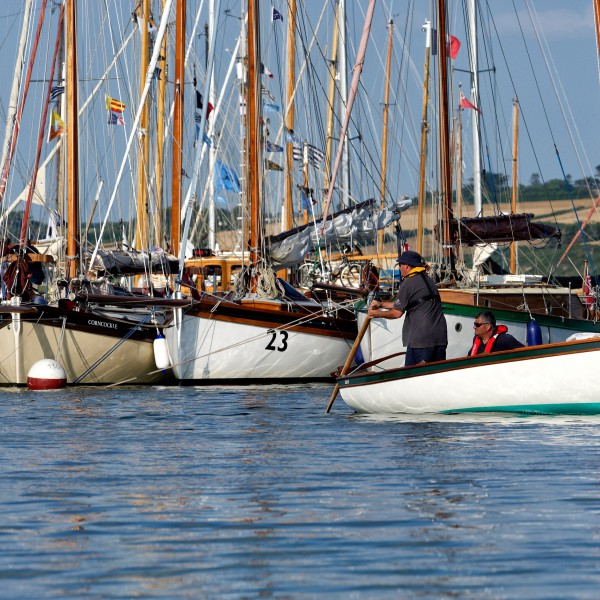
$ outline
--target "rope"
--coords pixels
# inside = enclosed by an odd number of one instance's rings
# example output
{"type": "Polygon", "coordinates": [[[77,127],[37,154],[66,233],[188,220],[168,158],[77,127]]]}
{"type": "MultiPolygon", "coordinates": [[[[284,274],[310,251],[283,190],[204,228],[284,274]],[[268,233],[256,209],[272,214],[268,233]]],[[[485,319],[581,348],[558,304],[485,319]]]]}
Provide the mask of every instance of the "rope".
{"type": "Polygon", "coordinates": [[[152,310],[140,321],[122,338],[110,349],[94,363],[81,375],[73,381],[73,384],[78,384],[100,364],[107,358],[137,331],[153,314],[152,310]]]}

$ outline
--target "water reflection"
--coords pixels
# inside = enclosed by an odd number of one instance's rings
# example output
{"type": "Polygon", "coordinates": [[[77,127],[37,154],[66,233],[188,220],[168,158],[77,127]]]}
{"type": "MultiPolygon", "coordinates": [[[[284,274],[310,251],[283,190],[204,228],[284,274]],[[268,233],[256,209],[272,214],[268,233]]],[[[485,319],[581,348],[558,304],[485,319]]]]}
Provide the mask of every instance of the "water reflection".
{"type": "Polygon", "coordinates": [[[59,595],[90,597],[157,595],[171,598],[191,596],[274,597],[322,596],[397,597],[398,590],[410,597],[472,596],[507,597],[569,597],[568,578],[577,577],[590,598],[600,580],[588,549],[597,547],[599,537],[594,516],[600,509],[597,491],[598,417],[457,415],[376,417],[324,412],[331,386],[246,388],[65,389],[61,394],[35,395],[26,391],[0,393],[0,421],[3,426],[0,508],[6,517],[0,529],[0,571],[8,597],[47,597],[59,595]],[[542,549],[561,547],[554,555],[542,549]]]}

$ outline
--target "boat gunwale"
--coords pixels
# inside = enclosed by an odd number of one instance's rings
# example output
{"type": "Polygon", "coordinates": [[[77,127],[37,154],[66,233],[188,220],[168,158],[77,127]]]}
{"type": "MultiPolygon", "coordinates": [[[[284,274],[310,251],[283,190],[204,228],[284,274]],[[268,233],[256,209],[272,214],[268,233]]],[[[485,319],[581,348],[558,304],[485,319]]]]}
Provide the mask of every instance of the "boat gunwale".
{"type": "Polygon", "coordinates": [[[343,376],[338,377],[336,381],[341,388],[346,388],[371,385],[379,383],[395,381],[428,375],[437,375],[448,372],[473,368],[533,360],[543,357],[569,355],[576,353],[586,353],[600,350],[600,337],[589,338],[589,339],[558,342],[533,346],[525,346],[520,348],[491,353],[480,354],[476,356],[468,356],[433,362],[407,367],[400,367],[378,371],[364,371],[358,370],[343,376]]]}

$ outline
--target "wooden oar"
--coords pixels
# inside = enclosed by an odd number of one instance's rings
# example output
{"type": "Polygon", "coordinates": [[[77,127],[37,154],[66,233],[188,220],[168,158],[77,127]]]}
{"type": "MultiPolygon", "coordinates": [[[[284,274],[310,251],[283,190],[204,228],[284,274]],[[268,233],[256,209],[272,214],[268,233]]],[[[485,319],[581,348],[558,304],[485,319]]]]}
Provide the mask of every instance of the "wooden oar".
{"type": "MultiPolygon", "coordinates": [[[[360,344],[368,328],[371,318],[371,317],[367,315],[351,349],[344,365],[340,373],[340,376],[345,375],[348,371],[357,351],[360,344]]],[[[325,413],[329,413],[332,406],[339,391],[339,384],[336,384],[325,413]]]]}

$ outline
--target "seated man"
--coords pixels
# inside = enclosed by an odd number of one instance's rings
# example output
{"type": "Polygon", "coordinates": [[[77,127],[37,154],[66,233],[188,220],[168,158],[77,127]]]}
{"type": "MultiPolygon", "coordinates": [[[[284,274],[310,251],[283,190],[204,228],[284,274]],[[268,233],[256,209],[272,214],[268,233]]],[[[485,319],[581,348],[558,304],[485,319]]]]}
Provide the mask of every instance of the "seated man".
{"type": "Polygon", "coordinates": [[[468,355],[473,356],[480,354],[513,349],[525,346],[511,335],[507,333],[507,327],[503,325],[497,326],[495,317],[493,313],[489,311],[482,311],[475,316],[474,329],[475,334],[472,347],[468,355]]]}

